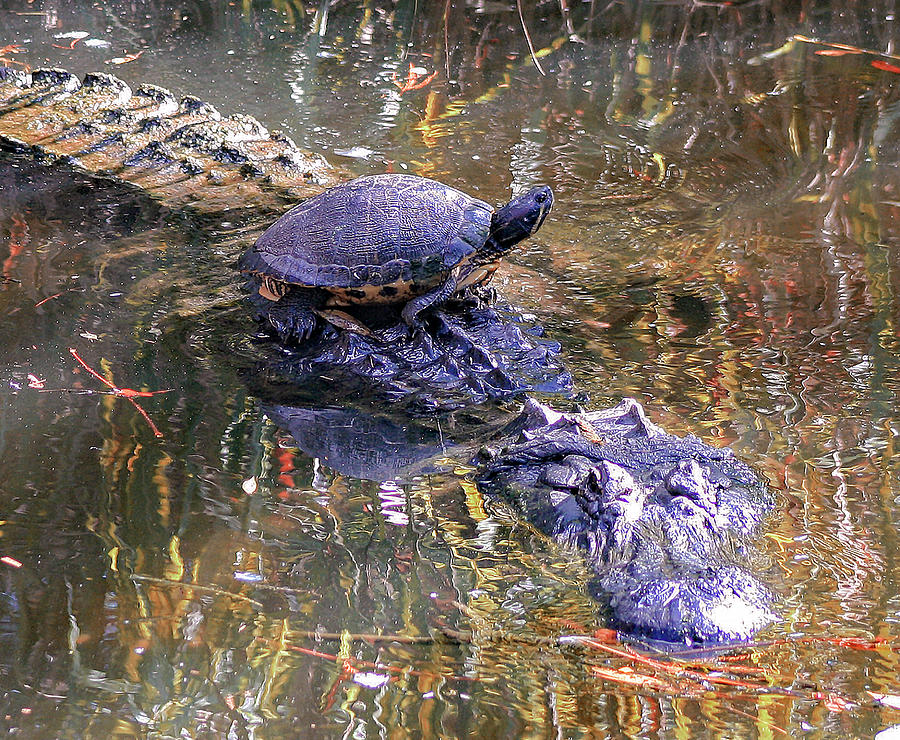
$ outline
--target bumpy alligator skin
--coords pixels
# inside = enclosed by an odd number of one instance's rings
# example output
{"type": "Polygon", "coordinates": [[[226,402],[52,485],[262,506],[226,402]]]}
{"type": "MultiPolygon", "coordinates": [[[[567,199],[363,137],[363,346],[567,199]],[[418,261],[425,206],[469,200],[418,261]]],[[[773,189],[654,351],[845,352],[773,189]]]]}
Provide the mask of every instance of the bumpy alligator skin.
{"type": "Polygon", "coordinates": [[[89,73],[82,80],[61,69],[40,69],[30,73],[0,66],[0,148],[36,153],[49,160],[61,159],[88,172],[133,184],[167,206],[214,214],[237,207],[280,211],[286,202],[316,194],[345,178],[342,173],[318,156],[300,149],[286,136],[269,133],[257,120],[245,115],[222,116],[214,107],[194,97],[177,98],[164,88],[144,84],[133,90],[124,81],[105,73],[89,73]]]}
{"type": "Polygon", "coordinates": [[[448,410],[471,406],[489,399],[516,396],[535,391],[565,393],[571,390],[571,376],[559,358],[559,344],[543,337],[542,329],[519,316],[513,308],[495,299],[482,300],[474,293],[447,306],[430,309],[420,330],[413,330],[400,319],[396,309],[384,308],[384,321],[377,321],[374,309],[365,313],[372,329],[366,333],[329,326],[299,347],[282,347],[276,360],[259,366],[252,383],[261,396],[268,394],[273,386],[284,385],[308,396],[294,399],[303,403],[328,397],[332,403],[344,403],[360,395],[398,404],[416,413],[439,409],[448,410]],[[317,378],[328,377],[325,387],[319,387],[317,378]]]}
{"type": "Polygon", "coordinates": [[[597,574],[599,595],[608,603],[615,625],[626,632],[660,640],[706,644],[748,639],[777,618],[772,609],[773,595],[757,576],[763,557],[753,544],[774,504],[763,481],[728,450],[713,448],[694,437],[679,438],[668,434],[647,420],[639,403],[629,399],[613,409],[581,414],[562,414],[531,400],[517,423],[521,435],[509,447],[483,450],[478,481],[486,491],[511,503],[519,514],[560,543],[584,551],[597,574]]]}

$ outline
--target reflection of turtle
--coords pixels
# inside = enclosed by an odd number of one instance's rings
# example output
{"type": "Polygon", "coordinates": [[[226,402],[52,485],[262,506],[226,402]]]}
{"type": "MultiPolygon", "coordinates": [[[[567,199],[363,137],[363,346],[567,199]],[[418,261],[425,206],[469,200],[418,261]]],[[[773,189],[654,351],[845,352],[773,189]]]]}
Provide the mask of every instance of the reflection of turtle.
{"type": "Polygon", "coordinates": [[[381,481],[394,479],[437,469],[437,464],[428,465],[427,461],[447,453],[438,431],[405,418],[394,420],[388,416],[374,416],[355,409],[321,408],[306,408],[281,405],[264,405],[263,411],[276,425],[290,433],[304,453],[321,461],[336,472],[359,479],[381,481]]]}
{"type": "Polygon", "coordinates": [[[495,211],[489,204],[435,181],[411,175],[387,174],[360,178],[327,191],[295,207],[273,224],[239,260],[239,269],[259,277],[257,304],[262,314],[283,339],[304,339],[314,330],[317,312],[339,324],[351,320],[349,316],[323,310],[337,305],[406,303],[401,316],[409,326],[416,326],[416,316],[427,307],[445,300],[462,288],[486,282],[496,268],[498,260],[517,243],[537,231],[552,206],[553,197],[549,186],[536,187],[495,211]]]}

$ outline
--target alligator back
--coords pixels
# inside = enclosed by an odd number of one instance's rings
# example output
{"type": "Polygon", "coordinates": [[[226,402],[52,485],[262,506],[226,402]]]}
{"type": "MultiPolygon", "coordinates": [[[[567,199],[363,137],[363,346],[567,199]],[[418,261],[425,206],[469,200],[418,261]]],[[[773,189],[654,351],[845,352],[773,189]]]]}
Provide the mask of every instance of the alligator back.
{"type": "Polygon", "coordinates": [[[308,197],[343,180],[343,173],[320,157],[297,147],[287,136],[270,133],[255,119],[242,115],[223,116],[212,106],[194,97],[177,98],[166,89],[144,84],[133,90],[124,81],[105,73],[89,73],[81,80],[71,73],[57,69],[41,69],[28,73],[0,66],[0,149],[34,153],[52,161],[60,160],[90,173],[136,185],[167,206],[209,213],[249,207],[265,211],[283,208],[284,203],[308,197]]]}

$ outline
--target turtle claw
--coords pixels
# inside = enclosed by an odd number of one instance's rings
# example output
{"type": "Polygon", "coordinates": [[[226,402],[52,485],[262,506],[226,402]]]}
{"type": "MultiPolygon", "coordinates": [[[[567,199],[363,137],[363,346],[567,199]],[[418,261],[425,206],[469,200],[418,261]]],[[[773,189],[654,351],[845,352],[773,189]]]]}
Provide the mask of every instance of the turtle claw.
{"type": "Polygon", "coordinates": [[[292,290],[276,302],[268,300],[257,293],[250,298],[257,311],[257,318],[263,322],[269,330],[277,336],[280,342],[287,344],[299,344],[309,339],[317,328],[318,320],[315,310],[321,302],[321,298],[316,291],[292,290]]]}
{"type": "Polygon", "coordinates": [[[280,341],[286,344],[295,343],[299,344],[310,338],[316,327],[316,314],[311,311],[295,310],[291,311],[270,312],[266,319],[278,336],[280,341]]]}

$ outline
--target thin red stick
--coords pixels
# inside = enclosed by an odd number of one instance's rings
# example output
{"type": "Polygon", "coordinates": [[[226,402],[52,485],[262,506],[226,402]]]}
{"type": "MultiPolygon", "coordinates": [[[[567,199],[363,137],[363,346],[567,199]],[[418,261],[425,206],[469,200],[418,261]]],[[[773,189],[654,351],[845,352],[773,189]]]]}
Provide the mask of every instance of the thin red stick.
{"type": "Polygon", "coordinates": [[[358,671],[360,667],[384,671],[395,674],[405,674],[435,678],[445,678],[450,680],[476,682],[478,679],[467,676],[446,676],[437,673],[381,664],[352,658],[342,658],[337,655],[295,645],[290,645],[286,647],[292,651],[335,662],[342,662],[358,671]]]}
{"type": "Polygon", "coordinates": [[[69,351],[79,364],[90,374],[118,394],[120,389],[104,377],[98,373],[85,362],[78,354],[74,348],[69,348],[69,351]]]}
{"type": "Polygon", "coordinates": [[[111,389],[115,395],[123,398],[131,403],[144,419],[150,427],[153,433],[158,439],[164,436],[146,412],[133,398],[137,396],[145,397],[160,393],[169,392],[170,389],[149,392],[145,391],[137,391],[127,388],[123,389],[118,387],[97,372],[86,363],[78,354],[74,348],[69,348],[70,353],[81,366],[90,374],[111,389]]]}
{"type": "Polygon", "coordinates": [[[128,401],[129,401],[142,416],[148,424],[153,432],[156,438],[161,438],[164,436],[160,430],[156,426],[144,409],[132,398],[127,396],[122,396],[128,401]]]}
{"type": "Polygon", "coordinates": [[[34,308],[39,307],[51,300],[59,297],[63,294],[61,292],[56,294],[49,296],[42,300],[34,304],[34,308]]]}

